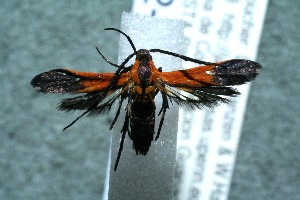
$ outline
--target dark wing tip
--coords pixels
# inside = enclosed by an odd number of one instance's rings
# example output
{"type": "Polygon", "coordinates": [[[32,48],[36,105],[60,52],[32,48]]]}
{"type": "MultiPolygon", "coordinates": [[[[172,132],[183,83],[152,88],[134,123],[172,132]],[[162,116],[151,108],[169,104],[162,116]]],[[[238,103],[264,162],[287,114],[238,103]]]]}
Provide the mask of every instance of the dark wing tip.
{"type": "Polygon", "coordinates": [[[238,59],[234,59],[226,61],[220,63],[214,70],[212,75],[214,76],[214,81],[220,84],[221,85],[239,85],[254,80],[259,73],[259,72],[262,67],[262,65],[256,62],[250,60],[238,59]]]}
{"type": "Polygon", "coordinates": [[[36,76],[31,80],[30,84],[34,87],[39,87],[38,92],[49,93],[71,93],[75,92],[80,89],[82,89],[82,85],[80,84],[80,80],[69,71],[65,69],[56,69],[46,72],[42,73],[36,76]]]}

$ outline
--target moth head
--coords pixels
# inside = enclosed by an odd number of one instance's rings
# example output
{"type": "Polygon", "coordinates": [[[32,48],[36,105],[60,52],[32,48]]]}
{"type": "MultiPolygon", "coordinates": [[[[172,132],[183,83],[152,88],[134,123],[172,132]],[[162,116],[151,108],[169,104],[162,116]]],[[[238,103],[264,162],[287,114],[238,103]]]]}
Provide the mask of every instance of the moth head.
{"type": "Polygon", "coordinates": [[[145,49],[141,49],[139,50],[138,50],[136,54],[136,58],[141,60],[142,59],[152,60],[152,56],[150,54],[149,50],[145,49]]]}

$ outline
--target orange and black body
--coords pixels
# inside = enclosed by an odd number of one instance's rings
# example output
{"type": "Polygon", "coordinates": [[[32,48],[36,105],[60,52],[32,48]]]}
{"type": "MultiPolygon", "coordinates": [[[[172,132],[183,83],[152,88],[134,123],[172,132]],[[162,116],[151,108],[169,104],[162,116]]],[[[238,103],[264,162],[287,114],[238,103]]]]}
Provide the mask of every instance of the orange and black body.
{"type": "Polygon", "coordinates": [[[33,78],[31,82],[33,87],[39,87],[38,92],[49,93],[61,93],[80,94],[77,97],[65,99],[59,104],[59,109],[64,111],[81,110],[86,111],[64,129],[68,128],[84,115],[96,115],[105,113],[109,111],[116,100],[119,100],[119,105],[117,111],[110,128],[112,129],[119,115],[124,100],[127,100],[126,113],[124,123],[121,131],[122,135],[119,151],[114,169],[116,170],[117,168],[123,146],[124,140],[126,133],[133,141],[133,147],[137,154],[146,155],[154,138],[155,132],[155,126],[156,106],[154,100],[157,94],[161,92],[162,98],[162,105],[158,113],[161,117],[156,134],[155,141],[159,138],[160,131],[162,127],[166,111],[169,107],[169,102],[175,102],[181,106],[193,109],[195,108],[210,107],[229,102],[225,97],[237,96],[239,92],[230,86],[243,84],[252,80],[256,77],[261,66],[260,64],[253,61],[241,59],[235,59],[213,63],[202,61],[164,50],[156,49],[152,49],[148,50],[144,49],[136,50],[130,38],[124,33],[117,29],[109,28],[105,30],[115,30],[126,36],[135,52],[128,56],[121,65],[117,65],[107,60],[97,48],[101,56],[110,64],[118,68],[115,73],[103,73],[81,72],[73,70],[63,69],[56,69],[42,73],[33,78]],[[201,65],[194,68],[183,70],[179,70],[168,72],[162,72],[161,68],[156,68],[151,56],[150,52],[156,52],[178,57],[184,60],[196,63],[201,65]],[[134,64],[127,67],[124,66],[134,55],[136,58],[134,64]]]}
{"type": "Polygon", "coordinates": [[[129,105],[131,111],[129,116],[130,122],[130,129],[129,136],[133,141],[133,147],[138,155],[139,154],[146,155],[148,151],[154,136],[155,120],[155,105],[154,100],[157,90],[155,87],[153,79],[155,76],[157,70],[153,63],[151,56],[148,50],[139,50],[137,54],[135,63],[130,71],[130,78],[132,81],[133,86],[133,90],[130,95],[132,100],[129,105]]]}

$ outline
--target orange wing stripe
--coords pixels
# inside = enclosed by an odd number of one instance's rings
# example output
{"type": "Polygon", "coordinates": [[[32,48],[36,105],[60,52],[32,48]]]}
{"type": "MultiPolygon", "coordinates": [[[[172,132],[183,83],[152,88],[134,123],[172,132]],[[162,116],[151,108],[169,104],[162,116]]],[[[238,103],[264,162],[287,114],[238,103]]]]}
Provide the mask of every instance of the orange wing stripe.
{"type": "Polygon", "coordinates": [[[67,71],[68,71],[73,75],[81,79],[86,80],[106,80],[110,79],[109,80],[113,77],[114,73],[104,73],[88,72],[82,72],[74,70],[71,70],[67,69],[67,71]]]}
{"type": "Polygon", "coordinates": [[[209,73],[216,67],[213,65],[208,65],[206,66],[201,66],[189,69],[184,70],[180,70],[169,72],[165,72],[161,73],[161,76],[164,81],[169,85],[175,87],[189,87],[191,88],[204,86],[211,85],[218,85],[215,81],[214,83],[213,76],[209,73]]]}
{"type": "MultiPolygon", "coordinates": [[[[68,70],[71,74],[80,79],[79,81],[80,83],[83,87],[84,88],[75,92],[80,93],[84,93],[99,92],[104,91],[109,84],[114,74],[115,73],[105,73],[85,72],[81,72],[74,70],[68,70]]],[[[128,79],[128,75],[127,73],[123,73],[120,77],[114,89],[115,89],[119,88],[125,84],[128,79]]]]}

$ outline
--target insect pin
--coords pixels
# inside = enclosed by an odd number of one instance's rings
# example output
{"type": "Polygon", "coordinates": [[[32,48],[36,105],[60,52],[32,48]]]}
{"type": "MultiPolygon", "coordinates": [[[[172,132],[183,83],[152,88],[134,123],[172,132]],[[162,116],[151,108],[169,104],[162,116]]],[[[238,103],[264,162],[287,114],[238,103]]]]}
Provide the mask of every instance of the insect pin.
{"type": "Polygon", "coordinates": [[[63,99],[57,109],[64,111],[85,110],[81,115],[64,128],[64,130],[70,127],[78,120],[85,115],[93,116],[109,112],[115,101],[118,100],[118,105],[116,113],[110,127],[110,131],[116,122],[120,113],[123,102],[127,100],[125,119],[121,131],[122,134],[117,158],[113,169],[116,171],[120,159],[126,133],[133,142],[133,148],[137,154],[146,155],[154,138],[155,132],[155,118],[156,106],[154,100],[157,94],[161,92],[162,100],[162,104],[157,116],[161,116],[155,138],[157,141],[161,131],[166,111],[169,107],[169,103],[175,102],[180,106],[192,109],[200,109],[204,107],[211,107],[230,102],[225,97],[233,97],[240,93],[231,86],[240,85],[252,81],[258,74],[262,66],[258,63],[250,60],[238,59],[232,59],[214,63],[202,61],[172,52],[159,49],[144,49],[136,50],[131,38],[123,32],[114,28],[107,28],[104,30],[113,30],[118,32],[125,36],[131,45],[133,52],[119,65],[112,63],[95,47],[103,59],[111,65],[118,68],[114,73],[105,73],[83,72],[67,69],[55,69],[39,74],[32,79],[31,84],[33,87],[37,87],[39,92],[46,93],[66,93],[73,94],[78,96],[71,98],[63,99]],[[165,72],[155,66],[150,52],[155,52],[165,54],[198,64],[199,66],[190,69],[165,72]],[[124,67],[134,55],[136,59],[132,65],[124,67]]]}

